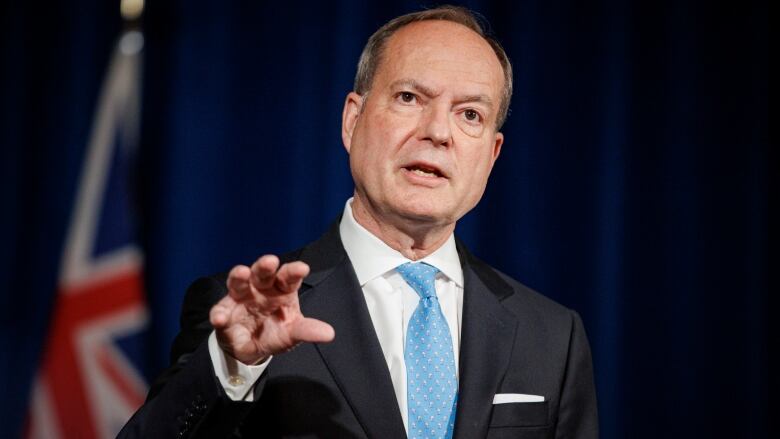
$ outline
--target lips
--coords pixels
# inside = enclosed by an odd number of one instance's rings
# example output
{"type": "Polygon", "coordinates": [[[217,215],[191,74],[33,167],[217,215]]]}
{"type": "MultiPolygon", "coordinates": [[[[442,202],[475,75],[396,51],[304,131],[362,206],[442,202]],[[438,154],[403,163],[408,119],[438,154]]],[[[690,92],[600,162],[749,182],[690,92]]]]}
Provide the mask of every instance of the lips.
{"type": "Polygon", "coordinates": [[[433,178],[448,178],[446,174],[439,168],[433,164],[421,162],[415,162],[407,165],[403,166],[404,169],[414,174],[422,177],[433,178]]]}

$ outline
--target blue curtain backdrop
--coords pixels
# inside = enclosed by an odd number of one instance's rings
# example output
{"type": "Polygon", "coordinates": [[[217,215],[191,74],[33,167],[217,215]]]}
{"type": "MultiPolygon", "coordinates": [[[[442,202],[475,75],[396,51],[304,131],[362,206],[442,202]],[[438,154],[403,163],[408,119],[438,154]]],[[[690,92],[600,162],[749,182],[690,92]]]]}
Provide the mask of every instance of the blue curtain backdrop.
{"type": "MultiPolygon", "coordinates": [[[[458,225],[458,233],[478,255],[532,287],[581,313],[593,348],[603,438],[716,437],[765,437],[768,433],[768,202],[769,194],[767,25],[768,9],[765,2],[631,1],[485,1],[464,2],[486,16],[515,64],[515,91],[505,132],[507,140],[482,203],[458,225]]],[[[146,55],[139,187],[152,322],[148,376],[154,376],[166,365],[184,290],[193,278],[251,261],[263,253],[288,251],[317,237],[339,213],[352,190],[346,155],[340,140],[340,113],[361,47],[370,33],[390,17],[420,8],[420,2],[340,0],[332,2],[148,2],[145,15],[146,55]]],[[[1,15],[0,130],[1,153],[0,282],[1,345],[0,437],[17,437],[26,411],[28,392],[50,316],[62,243],[100,82],[113,44],[122,26],[115,2],[80,0],[41,5],[19,1],[3,2],[1,15]]]]}

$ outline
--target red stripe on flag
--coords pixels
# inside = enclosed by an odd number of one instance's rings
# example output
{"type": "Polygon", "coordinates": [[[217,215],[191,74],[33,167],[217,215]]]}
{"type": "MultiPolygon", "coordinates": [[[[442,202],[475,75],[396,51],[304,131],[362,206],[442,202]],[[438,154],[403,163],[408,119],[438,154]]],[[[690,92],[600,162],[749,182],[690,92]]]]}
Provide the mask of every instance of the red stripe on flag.
{"type": "Polygon", "coordinates": [[[90,377],[84,375],[84,370],[78,355],[75,337],[79,329],[93,320],[107,317],[116,312],[144,303],[142,280],[139,272],[128,272],[108,279],[70,290],[65,285],[57,296],[54,317],[42,363],[42,378],[51,397],[59,426],[65,437],[89,439],[98,437],[95,428],[94,411],[91,409],[87,389],[90,383],[90,377]]]}
{"type": "Polygon", "coordinates": [[[105,346],[101,346],[97,353],[99,365],[105,374],[108,375],[111,381],[129,406],[135,409],[139,408],[143,403],[145,394],[139,392],[127,378],[120,367],[116,363],[115,357],[105,346]]]}

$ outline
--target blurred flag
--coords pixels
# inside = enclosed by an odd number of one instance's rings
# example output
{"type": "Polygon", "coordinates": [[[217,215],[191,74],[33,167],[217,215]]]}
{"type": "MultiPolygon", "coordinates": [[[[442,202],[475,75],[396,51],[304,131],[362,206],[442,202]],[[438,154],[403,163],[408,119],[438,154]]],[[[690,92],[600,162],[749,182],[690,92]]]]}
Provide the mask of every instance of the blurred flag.
{"type": "Polygon", "coordinates": [[[148,319],[142,280],[143,256],[137,243],[134,217],[132,157],[138,140],[140,109],[140,89],[143,36],[139,31],[125,31],[115,46],[99,96],[67,235],[59,274],[57,295],[48,337],[33,390],[26,433],[27,438],[113,438],[125,422],[142,403],[147,387],[138,366],[142,363],[141,336],[147,326],[148,319]]]}

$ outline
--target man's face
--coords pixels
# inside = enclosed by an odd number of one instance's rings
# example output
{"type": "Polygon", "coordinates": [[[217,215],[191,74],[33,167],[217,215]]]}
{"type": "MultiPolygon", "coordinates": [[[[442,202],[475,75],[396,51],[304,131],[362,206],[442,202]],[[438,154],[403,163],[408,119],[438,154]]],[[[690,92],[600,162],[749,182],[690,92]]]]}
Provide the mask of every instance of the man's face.
{"type": "Polygon", "coordinates": [[[504,80],[501,65],[489,44],[476,33],[461,25],[445,21],[423,21],[408,25],[396,32],[387,43],[369,93],[363,97],[351,92],[345,104],[342,133],[344,144],[350,155],[350,165],[356,189],[356,201],[381,222],[393,224],[442,226],[451,225],[475,206],[483,194],[490,172],[502,145],[503,135],[495,130],[504,80]]]}

